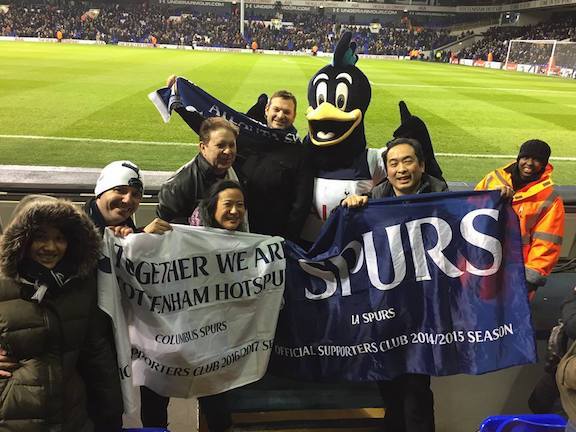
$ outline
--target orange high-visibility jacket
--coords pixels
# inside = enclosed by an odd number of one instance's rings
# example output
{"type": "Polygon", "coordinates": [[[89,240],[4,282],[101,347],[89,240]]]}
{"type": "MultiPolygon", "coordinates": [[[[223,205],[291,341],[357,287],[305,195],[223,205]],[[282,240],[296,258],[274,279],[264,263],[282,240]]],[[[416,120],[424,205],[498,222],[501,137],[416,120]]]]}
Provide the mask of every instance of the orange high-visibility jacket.
{"type": "MultiPolygon", "coordinates": [[[[559,258],[564,232],[565,212],[563,202],[555,190],[551,177],[553,169],[552,165],[548,164],[540,178],[516,191],[512,199],[512,206],[519,219],[522,238],[524,262],[526,273],[526,281],[541,287],[545,282],[559,258]]],[[[475,190],[485,190],[494,189],[498,186],[504,185],[512,188],[511,170],[513,163],[489,173],[476,187],[475,190]]]]}

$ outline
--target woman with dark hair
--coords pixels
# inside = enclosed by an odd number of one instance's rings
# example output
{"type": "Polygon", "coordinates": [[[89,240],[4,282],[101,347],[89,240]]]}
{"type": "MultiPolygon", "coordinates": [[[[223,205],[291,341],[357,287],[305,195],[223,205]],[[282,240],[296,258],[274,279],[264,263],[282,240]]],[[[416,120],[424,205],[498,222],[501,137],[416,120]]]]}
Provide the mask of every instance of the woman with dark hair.
{"type": "MultiPolygon", "coordinates": [[[[221,180],[211,186],[205,199],[201,200],[198,206],[189,219],[190,225],[225,229],[231,231],[247,231],[247,217],[243,190],[238,182],[230,180],[221,180]]],[[[210,432],[223,432],[231,430],[232,423],[231,416],[227,400],[226,392],[198,398],[201,411],[205,416],[210,432]]]]}
{"type": "Polygon", "coordinates": [[[215,228],[220,228],[232,231],[248,231],[248,226],[246,214],[246,205],[244,197],[244,193],[239,183],[231,180],[221,180],[214,184],[209,190],[206,198],[202,200],[195,211],[189,219],[190,226],[203,226],[215,228]]]}
{"type": "Polygon", "coordinates": [[[69,432],[120,431],[121,425],[111,420],[121,419],[122,406],[109,401],[108,390],[119,384],[116,361],[111,351],[105,352],[106,343],[94,335],[94,319],[97,308],[97,291],[95,271],[100,251],[100,236],[90,219],[70,202],[36,194],[24,198],[17,207],[0,241],[0,348],[4,354],[18,363],[18,367],[11,371],[5,371],[0,377],[0,422],[7,430],[36,432],[51,431],[69,432]],[[86,400],[86,383],[79,374],[83,370],[88,370],[96,385],[92,387],[96,394],[96,425],[89,421],[86,400]]]}

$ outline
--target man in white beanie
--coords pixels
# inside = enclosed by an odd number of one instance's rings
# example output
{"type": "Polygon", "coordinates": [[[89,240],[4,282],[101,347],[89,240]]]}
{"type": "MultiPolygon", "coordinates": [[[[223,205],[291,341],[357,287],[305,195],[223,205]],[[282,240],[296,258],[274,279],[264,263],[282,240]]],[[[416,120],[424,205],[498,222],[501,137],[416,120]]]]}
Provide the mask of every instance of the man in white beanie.
{"type": "MultiPolygon", "coordinates": [[[[134,232],[141,232],[162,234],[173,229],[169,223],[161,219],[157,218],[142,229],[138,229],[135,225],[132,217],[138,208],[142,199],[144,188],[143,180],[139,167],[131,161],[114,161],[104,167],[96,183],[93,197],[84,205],[84,210],[103,234],[106,228],[112,229],[115,235],[122,237],[134,232]]],[[[102,333],[114,347],[114,339],[111,320],[103,311],[98,317],[98,325],[102,333]]],[[[119,389],[110,389],[109,397],[121,404],[121,396],[119,389]]],[[[88,411],[94,411],[96,407],[89,390],[88,395],[88,411]]]]}
{"type": "MultiPolygon", "coordinates": [[[[132,217],[138,208],[142,199],[144,187],[139,167],[130,161],[114,161],[104,167],[97,181],[94,192],[95,196],[85,204],[84,209],[101,232],[107,227],[113,230],[116,236],[125,236],[133,232],[139,231],[134,224],[132,217]]],[[[140,231],[161,234],[172,229],[169,223],[157,217],[140,231]]]]}

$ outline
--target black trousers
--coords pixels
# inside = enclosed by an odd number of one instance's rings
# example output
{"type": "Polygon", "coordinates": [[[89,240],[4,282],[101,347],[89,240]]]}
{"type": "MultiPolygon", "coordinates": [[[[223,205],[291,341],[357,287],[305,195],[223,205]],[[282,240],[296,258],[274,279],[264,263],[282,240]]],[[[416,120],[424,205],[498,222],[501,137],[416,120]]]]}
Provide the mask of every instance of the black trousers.
{"type": "Polygon", "coordinates": [[[556,382],[554,374],[549,373],[545,373],[538,382],[529,397],[528,404],[531,411],[536,414],[545,414],[556,413],[556,408],[560,395],[556,382]]]}
{"type": "Polygon", "coordinates": [[[386,432],[434,432],[435,430],[433,393],[430,388],[430,376],[418,374],[405,374],[389,381],[383,381],[378,383],[379,389],[386,409],[384,423],[386,432]]]}
{"type": "MultiPolygon", "coordinates": [[[[159,395],[152,390],[146,387],[140,387],[141,401],[141,420],[144,427],[150,427],[167,428],[168,424],[168,409],[169,398],[159,395]]],[[[230,411],[228,406],[226,393],[213,395],[199,398],[198,400],[201,411],[204,415],[210,432],[225,432],[232,424],[230,411]]]]}

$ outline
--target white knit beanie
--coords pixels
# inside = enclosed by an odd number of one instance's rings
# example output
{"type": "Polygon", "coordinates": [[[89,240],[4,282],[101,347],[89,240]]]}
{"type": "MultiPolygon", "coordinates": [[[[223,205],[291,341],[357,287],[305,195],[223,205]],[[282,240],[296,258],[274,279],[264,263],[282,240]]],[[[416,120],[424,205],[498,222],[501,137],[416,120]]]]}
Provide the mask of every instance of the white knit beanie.
{"type": "Polygon", "coordinates": [[[118,186],[131,186],[143,193],[143,183],[138,166],[130,161],[114,161],[104,167],[97,181],[94,191],[95,196],[97,197],[108,190],[118,186]]]}

